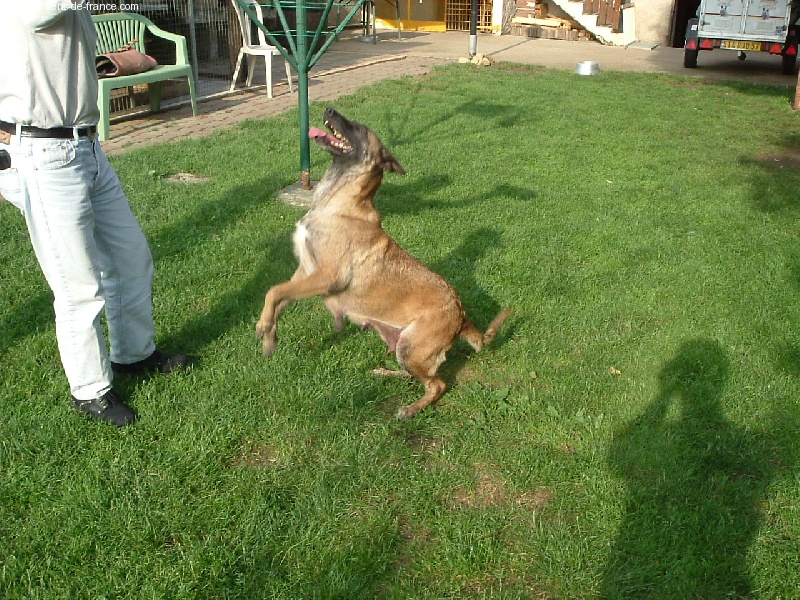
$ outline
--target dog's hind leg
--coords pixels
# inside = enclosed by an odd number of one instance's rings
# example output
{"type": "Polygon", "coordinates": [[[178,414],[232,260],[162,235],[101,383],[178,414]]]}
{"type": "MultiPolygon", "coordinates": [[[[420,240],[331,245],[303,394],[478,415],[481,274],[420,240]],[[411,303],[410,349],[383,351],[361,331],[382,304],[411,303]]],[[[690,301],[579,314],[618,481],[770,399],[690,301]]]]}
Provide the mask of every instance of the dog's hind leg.
{"type": "Polygon", "coordinates": [[[455,333],[442,328],[440,324],[417,322],[405,330],[398,340],[396,351],[398,362],[411,376],[417,379],[424,385],[425,391],[422,397],[411,404],[401,407],[396,415],[396,419],[406,419],[414,416],[422,410],[433,404],[443,395],[447,388],[446,384],[437,374],[438,368],[445,360],[445,356],[455,333]]]}
{"type": "Polygon", "coordinates": [[[444,393],[447,387],[444,381],[436,375],[431,376],[424,373],[424,369],[419,371],[413,366],[408,369],[412,376],[420,380],[425,387],[425,392],[422,397],[413,403],[400,408],[395,417],[400,420],[412,417],[422,410],[435,403],[444,393]]]}
{"type": "Polygon", "coordinates": [[[345,315],[337,300],[333,297],[324,299],[324,303],[334,318],[334,330],[338,333],[342,332],[344,328],[344,319],[345,315]]]}
{"type": "MultiPolygon", "coordinates": [[[[367,321],[361,326],[365,330],[371,329],[376,331],[387,346],[387,355],[395,353],[399,339],[403,332],[402,328],[393,326],[376,321],[367,321]]],[[[406,369],[389,369],[382,367],[371,370],[372,374],[378,376],[411,378],[412,376],[406,369]]]]}

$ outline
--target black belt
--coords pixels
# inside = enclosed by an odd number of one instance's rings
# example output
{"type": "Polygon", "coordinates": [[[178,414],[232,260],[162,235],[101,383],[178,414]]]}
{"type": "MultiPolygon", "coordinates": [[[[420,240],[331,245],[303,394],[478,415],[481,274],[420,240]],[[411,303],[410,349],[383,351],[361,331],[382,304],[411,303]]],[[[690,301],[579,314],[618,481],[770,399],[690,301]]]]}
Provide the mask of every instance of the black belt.
{"type": "MultiPolygon", "coordinates": [[[[68,139],[72,139],[74,136],[75,129],[68,127],[44,128],[22,125],[20,134],[24,137],[41,138],[68,139]]],[[[78,136],[93,138],[96,132],[96,127],[92,127],[77,128],[78,136]]],[[[0,121],[0,130],[13,135],[17,134],[17,125],[0,121]]]]}

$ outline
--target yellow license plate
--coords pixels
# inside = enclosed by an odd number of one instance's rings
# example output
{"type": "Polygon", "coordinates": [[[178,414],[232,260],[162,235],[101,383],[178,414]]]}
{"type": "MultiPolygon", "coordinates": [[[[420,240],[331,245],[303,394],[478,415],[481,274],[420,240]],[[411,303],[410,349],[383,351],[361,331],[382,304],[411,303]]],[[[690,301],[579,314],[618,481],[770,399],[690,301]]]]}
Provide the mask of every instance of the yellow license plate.
{"type": "Polygon", "coordinates": [[[747,51],[761,51],[761,42],[746,41],[740,40],[722,40],[720,47],[723,49],[729,49],[747,51]]]}

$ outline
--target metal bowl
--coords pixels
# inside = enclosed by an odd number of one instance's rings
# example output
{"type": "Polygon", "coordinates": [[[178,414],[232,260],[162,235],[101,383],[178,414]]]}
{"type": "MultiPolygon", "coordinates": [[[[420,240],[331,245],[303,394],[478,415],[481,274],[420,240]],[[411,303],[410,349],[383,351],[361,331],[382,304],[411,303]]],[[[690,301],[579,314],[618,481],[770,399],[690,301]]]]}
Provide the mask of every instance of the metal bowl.
{"type": "Polygon", "coordinates": [[[576,68],[575,73],[581,75],[595,75],[600,73],[600,68],[598,63],[594,61],[585,61],[578,63],[576,68]]]}

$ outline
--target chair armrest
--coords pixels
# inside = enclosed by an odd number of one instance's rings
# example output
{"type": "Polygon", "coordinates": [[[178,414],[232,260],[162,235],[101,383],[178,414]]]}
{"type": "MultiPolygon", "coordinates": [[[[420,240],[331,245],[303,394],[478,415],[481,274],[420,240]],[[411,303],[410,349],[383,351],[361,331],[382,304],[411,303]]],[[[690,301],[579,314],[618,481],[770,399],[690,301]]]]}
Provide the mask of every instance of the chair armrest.
{"type": "Polygon", "coordinates": [[[176,65],[188,65],[188,49],[186,40],[184,36],[166,31],[155,25],[148,24],[147,29],[152,35],[175,43],[176,47],[176,65]]]}

